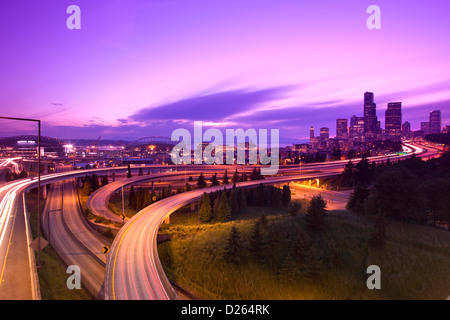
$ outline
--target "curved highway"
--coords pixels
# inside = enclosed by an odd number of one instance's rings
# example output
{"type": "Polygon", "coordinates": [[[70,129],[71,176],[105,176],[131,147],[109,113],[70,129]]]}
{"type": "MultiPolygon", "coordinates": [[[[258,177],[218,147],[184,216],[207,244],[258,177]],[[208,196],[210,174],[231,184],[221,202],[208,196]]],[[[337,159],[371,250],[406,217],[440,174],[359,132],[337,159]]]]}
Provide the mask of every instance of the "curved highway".
{"type": "MultiPolygon", "coordinates": [[[[163,221],[176,210],[200,198],[203,192],[212,192],[225,187],[221,184],[220,186],[205,188],[179,194],[159,201],[143,209],[125,224],[117,235],[112,245],[107,262],[105,280],[105,299],[119,300],[156,299],[160,300],[177,299],[176,293],[171,286],[166,276],[159,260],[156,241],[159,228],[163,221]]],[[[263,180],[248,181],[235,184],[242,187],[256,186],[261,183],[268,184],[281,183],[296,180],[321,178],[340,174],[348,160],[325,164],[310,165],[309,168],[321,168],[320,173],[315,173],[267,178],[263,180]]],[[[390,156],[371,157],[370,161],[381,161],[401,159],[406,156],[390,156]]],[[[409,144],[409,152],[423,155],[427,153],[422,149],[409,144]]],[[[226,187],[231,188],[232,184],[226,187]]]]}

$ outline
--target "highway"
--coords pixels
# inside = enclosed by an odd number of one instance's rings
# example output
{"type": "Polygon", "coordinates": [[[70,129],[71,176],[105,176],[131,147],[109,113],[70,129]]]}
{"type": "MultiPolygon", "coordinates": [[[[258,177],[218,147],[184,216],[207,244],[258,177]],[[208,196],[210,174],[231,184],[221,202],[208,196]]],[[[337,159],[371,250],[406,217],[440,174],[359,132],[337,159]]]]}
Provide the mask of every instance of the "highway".
{"type": "Polygon", "coordinates": [[[72,265],[77,265],[81,271],[81,281],[90,294],[98,299],[103,299],[103,288],[106,260],[106,254],[104,254],[102,248],[110,245],[109,241],[103,239],[88,226],[83,216],[79,205],[75,187],[74,188],[75,181],[69,180],[52,184],[47,199],[42,218],[42,227],[48,241],[50,239],[50,244],[67,266],[72,265]]]}
{"type": "MultiPolygon", "coordinates": [[[[117,235],[111,247],[106,266],[105,285],[105,298],[113,300],[135,300],[140,299],[144,300],[153,299],[163,300],[170,299],[178,299],[177,295],[166,276],[159,260],[156,241],[159,228],[163,221],[176,210],[200,198],[203,192],[212,192],[225,187],[221,186],[205,188],[179,194],[159,201],[143,209],[127,222],[117,235]]],[[[246,187],[255,186],[261,183],[268,184],[283,183],[296,180],[313,179],[340,174],[348,160],[324,164],[310,165],[309,168],[320,168],[320,173],[300,174],[267,178],[263,180],[249,181],[237,183],[237,186],[246,187]]],[[[403,156],[383,156],[370,159],[374,161],[383,161],[397,159],[403,156]]],[[[421,148],[408,145],[412,152],[419,154],[425,154],[421,148]]],[[[226,187],[231,188],[232,184],[226,187]]]]}
{"type": "MultiPolygon", "coordinates": [[[[195,201],[199,194],[187,192],[158,202],[144,209],[124,226],[112,246],[114,249],[108,257],[105,276],[107,299],[155,299],[176,298],[159,264],[159,258],[155,255],[156,237],[159,225],[164,218],[185,203],[195,201]],[[126,258],[140,252],[147,252],[132,265],[127,265],[126,258]],[[145,227],[146,233],[139,233],[130,227],[145,227]],[[130,283],[135,284],[136,288],[129,292],[130,283]],[[144,285],[146,294],[138,293],[144,285]],[[128,248],[129,256],[127,252],[123,253],[123,248],[128,248]],[[149,211],[153,217],[149,220],[149,211]],[[119,274],[122,279],[116,278],[119,274]],[[132,234],[133,240],[129,239],[132,234]]],[[[24,206],[24,192],[37,186],[37,179],[26,178],[8,183],[0,188],[0,299],[39,299],[39,289],[37,285],[36,266],[34,259],[34,252],[30,249],[31,237],[29,227],[29,223],[24,206]]],[[[340,172],[348,160],[316,164],[303,164],[301,169],[297,166],[280,166],[280,173],[289,175],[264,179],[256,183],[276,183],[298,179],[309,179],[306,173],[312,171],[310,178],[314,178],[340,172]],[[300,169],[303,174],[297,176],[300,169]]],[[[42,176],[40,181],[42,185],[79,177],[94,173],[101,175],[110,172],[125,172],[127,167],[117,167],[52,173],[42,176]]],[[[182,175],[185,169],[208,170],[219,171],[223,168],[228,169],[230,179],[235,167],[217,165],[205,166],[201,165],[169,166],[142,166],[154,170],[179,170],[182,175]]],[[[50,227],[55,224],[55,230],[62,230],[57,218],[57,212],[51,212],[50,217],[50,227]]],[[[388,156],[393,161],[406,156],[388,156]]],[[[388,157],[379,157],[372,160],[385,161],[388,157]]],[[[48,203],[51,207],[50,211],[55,210],[56,204],[48,203]]],[[[425,155],[432,156],[436,151],[429,151],[425,155]]],[[[250,184],[256,182],[248,181],[239,184],[250,184]]],[[[419,149],[412,146],[416,153],[420,153],[419,149]]],[[[211,187],[200,191],[211,191],[211,187]]],[[[132,167],[134,172],[140,167],[132,167]]],[[[250,170],[252,166],[244,166],[250,170]]]]}

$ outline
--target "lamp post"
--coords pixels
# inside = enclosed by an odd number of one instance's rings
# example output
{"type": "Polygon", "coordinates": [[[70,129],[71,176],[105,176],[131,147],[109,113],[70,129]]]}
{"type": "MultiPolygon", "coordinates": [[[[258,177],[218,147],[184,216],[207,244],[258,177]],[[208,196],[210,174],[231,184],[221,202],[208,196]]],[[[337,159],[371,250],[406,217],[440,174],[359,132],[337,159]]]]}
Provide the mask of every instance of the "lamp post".
{"type": "Polygon", "coordinates": [[[0,116],[0,119],[11,120],[22,121],[33,122],[37,122],[38,124],[38,254],[37,265],[39,268],[41,264],[40,255],[40,235],[41,223],[40,218],[41,212],[40,212],[41,180],[41,169],[40,164],[41,150],[40,146],[41,134],[41,120],[33,119],[22,118],[12,117],[6,117],[0,116]]]}

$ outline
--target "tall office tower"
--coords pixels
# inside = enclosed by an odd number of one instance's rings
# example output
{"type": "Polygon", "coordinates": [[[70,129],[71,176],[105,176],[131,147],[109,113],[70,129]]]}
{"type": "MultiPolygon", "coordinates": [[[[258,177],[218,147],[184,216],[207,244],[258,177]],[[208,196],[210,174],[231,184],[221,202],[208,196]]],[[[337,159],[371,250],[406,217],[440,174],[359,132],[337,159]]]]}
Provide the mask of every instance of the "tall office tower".
{"type": "Polygon", "coordinates": [[[387,109],[385,113],[385,129],[387,134],[390,135],[392,139],[396,140],[400,140],[401,138],[402,115],[401,106],[401,102],[392,102],[388,104],[387,109]]]}
{"type": "Polygon", "coordinates": [[[323,139],[329,139],[329,128],[325,127],[321,127],[323,128],[320,128],[320,138],[323,139]]]}
{"type": "Polygon", "coordinates": [[[429,118],[430,132],[432,134],[436,133],[440,133],[441,129],[441,111],[439,110],[434,110],[436,111],[431,111],[430,114],[429,118]]]}
{"type": "Polygon", "coordinates": [[[310,128],[310,139],[313,139],[314,137],[314,128],[312,125],[310,128]]]}
{"type": "Polygon", "coordinates": [[[364,131],[365,125],[364,117],[358,117],[355,115],[351,117],[349,133],[351,139],[355,142],[364,142],[365,140],[364,131]]]}
{"type": "Polygon", "coordinates": [[[411,129],[410,122],[406,121],[402,124],[402,137],[405,139],[410,139],[411,137],[411,129]]]}
{"type": "Polygon", "coordinates": [[[339,139],[347,140],[348,138],[348,120],[346,119],[337,119],[336,122],[336,138],[339,139]]]}
{"type": "Polygon", "coordinates": [[[374,102],[374,94],[371,92],[365,92],[364,97],[364,133],[366,137],[370,139],[374,139],[376,137],[377,131],[377,122],[378,120],[376,114],[376,105],[374,102]]]}
{"type": "Polygon", "coordinates": [[[423,131],[424,136],[430,134],[430,123],[428,122],[421,122],[421,131],[423,131]]]}

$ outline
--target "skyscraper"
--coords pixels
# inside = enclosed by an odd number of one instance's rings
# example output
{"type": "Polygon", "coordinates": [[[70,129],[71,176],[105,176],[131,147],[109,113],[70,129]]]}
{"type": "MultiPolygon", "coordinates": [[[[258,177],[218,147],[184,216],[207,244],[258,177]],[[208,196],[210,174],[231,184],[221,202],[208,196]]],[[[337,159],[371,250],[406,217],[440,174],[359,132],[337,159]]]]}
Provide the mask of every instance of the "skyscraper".
{"type": "Polygon", "coordinates": [[[421,122],[421,131],[423,131],[424,136],[430,134],[430,123],[428,122],[421,122]]]}
{"type": "Polygon", "coordinates": [[[431,134],[436,133],[440,133],[441,129],[441,112],[440,110],[430,111],[429,122],[429,129],[431,134]]]}
{"type": "Polygon", "coordinates": [[[348,138],[348,120],[346,119],[337,119],[336,122],[336,138],[339,139],[347,140],[348,138]]]}
{"type": "Polygon", "coordinates": [[[364,133],[366,138],[370,140],[375,138],[377,133],[377,121],[378,121],[376,113],[376,105],[374,102],[374,94],[371,92],[365,92],[364,95],[364,133]]]}
{"type": "Polygon", "coordinates": [[[323,128],[320,128],[320,138],[323,139],[329,139],[329,128],[325,127],[321,127],[323,128]]]}
{"type": "Polygon", "coordinates": [[[392,102],[388,104],[387,109],[385,113],[385,128],[386,132],[390,137],[392,139],[397,140],[401,140],[402,115],[401,106],[401,102],[392,102]]]}
{"type": "Polygon", "coordinates": [[[411,137],[411,129],[410,122],[406,121],[402,124],[402,137],[406,139],[410,139],[411,137]]]}
{"type": "Polygon", "coordinates": [[[314,128],[312,125],[310,128],[310,139],[314,139],[314,128]]]}
{"type": "Polygon", "coordinates": [[[353,142],[364,142],[365,140],[364,131],[365,125],[364,127],[365,120],[364,122],[364,117],[358,117],[354,115],[351,117],[349,135],[353,142]]]}

